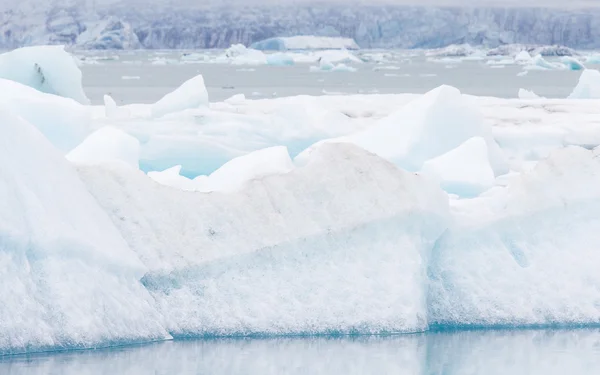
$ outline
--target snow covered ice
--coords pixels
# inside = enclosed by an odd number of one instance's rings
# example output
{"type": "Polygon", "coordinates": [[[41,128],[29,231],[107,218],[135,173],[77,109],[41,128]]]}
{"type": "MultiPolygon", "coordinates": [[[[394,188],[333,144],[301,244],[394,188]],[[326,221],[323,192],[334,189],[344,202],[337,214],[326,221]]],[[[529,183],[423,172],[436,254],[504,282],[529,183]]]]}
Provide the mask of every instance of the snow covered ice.
{"type": "Polygon", "coordinates": [[[580,77],[577,85],[569,97],[571,99],[600,99],[600,71],[596,70],[588,69],[583,71],[580,77]]]}
{"type": "Polygon", "coordinates": [[[80,164],[90,164],[110,162],[123,162],[138,170],[139,165],[140,145],[138,140],[132,136],[116,128],[107,126],[96,131],[89,136],[79,145],[65,156],[69,161],[80,164]]]}

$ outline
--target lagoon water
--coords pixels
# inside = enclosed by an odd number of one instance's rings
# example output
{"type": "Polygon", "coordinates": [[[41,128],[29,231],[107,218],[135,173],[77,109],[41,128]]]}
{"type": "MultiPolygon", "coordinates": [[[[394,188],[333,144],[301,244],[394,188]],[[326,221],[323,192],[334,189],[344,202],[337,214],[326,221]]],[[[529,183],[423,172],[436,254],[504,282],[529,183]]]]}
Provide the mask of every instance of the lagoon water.
{"type": "MultiPolygon", "coordinates": [[[[153,103],[188,79],[198,74],[203,74],[211,101],[222,101],[236,94],[243,94],[249,99],[259,99],[297,95],[316,95],[424,93],[442,84],[451,85],[470,95],[516,98],[520,88],[531,90],[539,95],[550,98],[566,98],[578,81],[581,71],[559,70],[532,70],[523,75],[523,66],[503,63],[500,58],[475,61],[456,58],[434,59],[401,50],[385,61],[350,64],[358,70],[354,72],[311,72],[309,67],[315,63],[298,63],[293,66],[244,65],[182,61],[183,51],[158,52],[136,51],[79,54],[93,63],[82,64],[84,89],[93,104],[103,104],[103,95],[110,94],[118,104],[153,103]]],[[[206,52],[207,62],[223,51],[206,52]]]]}
{"type": "Polygon", "coordinates": [[[600,372],[600,329],[575,329],[571,330],[528,330],[460,331],[388,336],[307,337],[210,339],[171,341],[137,346],[81,351],[27,355],[0,358],[0,374],[29,375],[113,375],[119,374],[136,375],[196,375],[201,374],[256,375],[305,374],[350,375],[355,374],[458,375],[592,375],[600,372]]]}

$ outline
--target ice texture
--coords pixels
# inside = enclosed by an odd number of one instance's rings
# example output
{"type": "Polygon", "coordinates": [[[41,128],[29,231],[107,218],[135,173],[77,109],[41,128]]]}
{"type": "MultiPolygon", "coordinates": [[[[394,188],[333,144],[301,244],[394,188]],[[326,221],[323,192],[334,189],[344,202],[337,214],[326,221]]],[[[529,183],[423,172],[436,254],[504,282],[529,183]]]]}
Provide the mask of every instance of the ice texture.
{"type": "Polygon", "coordinates": [[[582,62],[577,59],[573,57],[568,56],[564,56],[559,60],[570,70],[582,70],[586,69],[582,62]]]}
{"type": "Polygon", "coordinates": [[[84,93],[82,85],[82,74],[73,57],[65,51],[63,46],[38,46],[17,49],[0,55],[0,78],[12,80],[31,87],[39,91],[73,99],[83,104],[89,104],[89,100],[84,93]]]}
{"type": "Polygon", "coordinates": [[[571,99],[600,99],[600,71],[591,69],[587,69],[582,72],[577,85],[572,92],[569,97],[571,99]]]}
{"type": "Polygon", "coordinates": [[[208,106],[208,93],[205,86],[203,77],[202,75],[198,75],[183,83],[181,86],[172,92],[167,94],[153,105],[151,110],[153,117],[161,117],[171,113],[182,111],[186,109],[193,109],[208,106]]]}
{"type": "Polygon", "coordinates": [[[295,50],[309,50],[354,49],[359,49],[359,47],[353,39],[349,38],[314,36],[306,35],[308,36],[298,35],[299,36],[271,38],[256,42],[251,45],[251,48],[259,50],[274,50],[278,51],[295,50]]]}
{"type": "Polygon", "coordinates": [[[451,326],[476,326],[575,325],[600,323],[600,277],[595,260],[600,242],[598,208],[598,190],[591,188],[600,184],[600,159],[597,152],[577,147],[568,147],[556,151],[529,171],[516,178],[503,191],[476,199],[458,208],[454,217],[456,224],[439,239],[433,251],[429,268],[431,279],[429,299],[429,319],[432,324],[451,326]]]}
{"type": "Polygon", "coordinates": [[[532,91],[525,89],[520,88],[518,92],[518,98],[521,99],[525,100],[532,99],[541,99],[541,97],[536,94],[532,91]]]}
{"type": "Polygon", "coordinates": [[[79,173],[92,193],[112,218],[130,246],[150,270],[143,278],[143,283],[154,297],[170,331],[174,336],[207,335],[318,333],[366,333],[419,331],[427,328],[426,285],[425,267],[432,244],[446,227],[448,218],[448,198],[436,184],[422,177],[397,169],[394,165],[353,145],[347,144],[325,144],[315,150],[306,166],[282,175],[275,175],[251,181],[241,192],[227,194],[182,192],[153,183],[145,176],[114,167],[82,168],[79,173]]]}
{"type": "Polygon", "coordinates": [[[80,164],[93,164],[109,162],[122,162],[136,169],[140,168],[139,167],[140,143],[137,139],[117,128],[109,126],[106,126],[96,131],[90,135],[79,145],[65,156],[69,161],[80,164]]]}
{"type": "Polygon", "coordinates": [[[4,108],[0,108],[0,298],[0,354],[56,349],[93,347],[120,343],[169,338],[162,324],[162,318],[155,309],[151,297],[139,281],[146,269],[124,240],[64,158],[34,127],[4,108]]]}
{"type": "Polygon", "coordinates": [[[486,141],[481,137],[474,137],[469,139],[454,149],[446,153],[425,162],[421,171],[426,175],[431,176],[440,182],[440,186],[449,193],[457,195],[461,197],[474,197],[489,189],[494,185],[495,179],[494,172],[490,164],[488,157],[488,151],[486,141]]]}

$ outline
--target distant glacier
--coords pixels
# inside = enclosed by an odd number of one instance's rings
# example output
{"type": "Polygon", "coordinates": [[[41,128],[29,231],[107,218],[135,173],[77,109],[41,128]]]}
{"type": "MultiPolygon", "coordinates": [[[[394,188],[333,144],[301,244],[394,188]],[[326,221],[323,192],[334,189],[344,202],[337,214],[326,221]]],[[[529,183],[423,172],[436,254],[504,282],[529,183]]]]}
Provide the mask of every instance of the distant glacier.
{"type": "Polygon", "coordinates": [[[7,49],[26,45],[47,44],[64,44],[90,49],[179,49],[224,48],[237,43],[249,45],[267,38],[300,35],[339,36],[354,39],[361,48],[434,48],[465,43],[490,47],[514,43],[552,45],[558,44],[583,49],[600,49],[600,9],[570,10],[533,8],[477,8],[351,5],[342,7],[333,5],[243,6],[232,7],[220,6],[172,7],[158,4],[139,6],[127,5],[123,2],[103,7],[88,1],[74,1],[32,6],[25,0],[24,4],[0,6],[0,48],[7,49]]]}

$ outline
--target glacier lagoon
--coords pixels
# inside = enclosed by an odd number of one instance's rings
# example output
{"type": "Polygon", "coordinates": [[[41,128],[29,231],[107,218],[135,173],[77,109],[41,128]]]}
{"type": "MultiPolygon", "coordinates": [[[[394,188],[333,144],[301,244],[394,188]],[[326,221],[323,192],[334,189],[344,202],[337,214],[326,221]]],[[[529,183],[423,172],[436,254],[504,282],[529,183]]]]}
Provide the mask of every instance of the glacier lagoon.
{"type": "Polygon", "coordinates": [[[9,334],[0,337],[3,353],[101,347],[112,344],[161,341],[139,346],[1,357],[0,373],[177,373],[321,373],[510,374],[597,373],[599,331],[593,328],[599,323],[598,280],[595,252],[598,242],[597,192],[599,143],[596,113],[600,73],[573,71],[557,57],[522,65],[506,58],[467,58],[396,54],[390,59],[385,51],[358,52],[370,61],[358,62],[345,53],[335,53],[329,66],[314,59],[289,66],[282,55],[271,64],[260,54],[218,63],[197,60],[220,58],[223,50],[188,56],[178,52],[80,54],[84,88],[93,105],[89,106],[76,81],[67,81],[50,65],[42,67],[45,79],[39,87],[25,75],[22,84],[1,79],[2,122],[3,188],[10,194],[0,217],[8,225],[4,276],[23,289],[2,288],[5,305],[0,321],[9,334]],[[436,331],[441,327],[486,327],[500,330],[436,331]],[[362,336],[327,336],[329,332],[366,334],[362,336]],[[250,338],[206,339],[202,336],[242,336],[250,338]],[[402,335],[368,336],[384,332],[406,332],[402,335]],[[12,211],[30,214],[17,222],[12,211]],[[274,168],[259,169],[266,159],[274,168]]]}
{"type": "Polygon", "coordinates": [[[594,375],[600,367],[600,329],[577,329],[573,330],[518,330],[432,332],[425,334],[417,334],[390,336],[359,336],[207,339],[160,342],[145,345],[82,351],[46,353],[0,358],[0,373],[14,375],[110,375],[117,374],[140,375],[148,374],[165,375],[229,374],[236,375],[322,374],[326,375],[343,374],[372,375],[389,374],[425,375],[594,375]]]}
{"type": "MultiPolygon", "coordinates": [[[[361,53],[375,56],[393,54],[389,59],[348,64],[357,70],[353,72],[311,72],[309,68],[316,64],[308,61],[289,66],[275,66],[257,63],[241,64],[219,63],[213,62],[224,50],[214,50],[200,53],[196,60],[189,60],[184,57],[192,51],[125,51],[121,52],[87,51],[76,53],[92,62],[81,65],[84,88],[93,104],[103,104],[103,95],[110,94],[118,104],[152,103],[174,89],[191,76],[203,74],[211,101],[222,101],[236,94],[243,94],[249,99],[260,99],[299,95],[328,95],[424,93],[442,84],[451,85],[470,95],[515,98],[520,88],[525,87],[544,97],[553,98],[563,98],[568,96],[577,82],[580,72],[569,70],[544,71],[532,70],[521,76],[524,67],[504,57],[475,60],[460,58],[432,58],[415,51],[388,51],[384,50],[366,51],[361,53]]],[[[558,61],[556,57],[549,61],[558,61]]]]}

